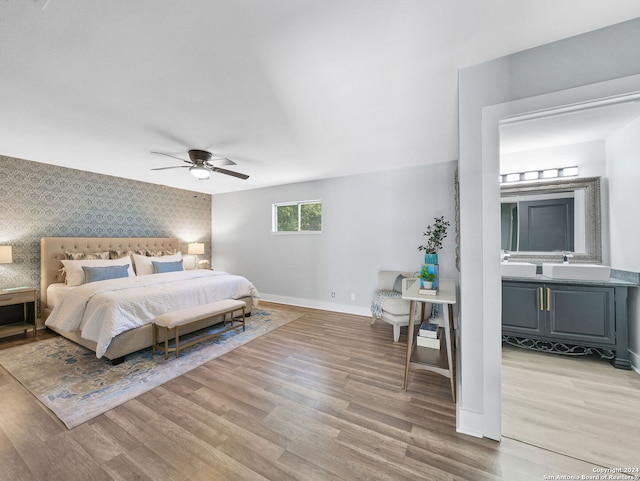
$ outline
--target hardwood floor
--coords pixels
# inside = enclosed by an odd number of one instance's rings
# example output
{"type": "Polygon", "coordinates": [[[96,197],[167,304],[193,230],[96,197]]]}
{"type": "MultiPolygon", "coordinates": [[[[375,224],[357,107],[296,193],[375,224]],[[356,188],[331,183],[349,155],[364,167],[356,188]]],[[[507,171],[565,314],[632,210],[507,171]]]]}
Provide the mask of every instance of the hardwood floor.
{"type": "Polygon", "coordinates": [[[455,412],[446,378],[424,371],[412,372],[408,391],[402,391],[406,331],[397,344],[392,341],[392,326],[383,322],[370,326],[370,318],[263,303],[267,307],[296,310],[304,314],[301,318],[161,386],[70,431],[4,370],[0,368],[0,480],[9,480],[277,480],[541,480],[546,475],[569,474],[591,474],[594,465],[506,438],[501,443],[455,433],[455,412]]]}
{"type": "Polygon", "coordinates": [[[640,467],[640,376],[636,372],[616,369],[609,362],[593,357],[570,357],[536,352],[506,346],[503,350],[502,377],[502,434],[507,437],[600,465],[614,467],[640,467]]]}

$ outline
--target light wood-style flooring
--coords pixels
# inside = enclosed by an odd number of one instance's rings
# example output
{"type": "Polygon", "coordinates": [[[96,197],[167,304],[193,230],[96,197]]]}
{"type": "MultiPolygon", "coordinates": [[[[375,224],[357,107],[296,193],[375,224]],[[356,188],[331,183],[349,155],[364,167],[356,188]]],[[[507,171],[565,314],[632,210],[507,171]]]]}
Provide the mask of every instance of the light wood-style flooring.
{"type": "Polygon", "coordinates": [[[595,357],[571,357],[530,351],[510,346],[503,348],[502,377],[502,435],[575,458],[610,467],[640,467],[640,375],[632,371],[616,369],[608,362],[595,357]]]}
{"type": "Polygon", "coordinates": [[[455,412],[446,378],[423,371],[412,373],[407,391],[402,391],[406,330],[397,344],[393,342],[391,325],[380,322],[371,327],[370,318],[262,303],[264,307],[297,310],[303,317],[69,431],[4,369],[0,368],[0,480],[82,480],[410,480],[541,480],[546,475],[592,473],[592,464],[506,438],[501,443],[455,433],[455,412]]]}

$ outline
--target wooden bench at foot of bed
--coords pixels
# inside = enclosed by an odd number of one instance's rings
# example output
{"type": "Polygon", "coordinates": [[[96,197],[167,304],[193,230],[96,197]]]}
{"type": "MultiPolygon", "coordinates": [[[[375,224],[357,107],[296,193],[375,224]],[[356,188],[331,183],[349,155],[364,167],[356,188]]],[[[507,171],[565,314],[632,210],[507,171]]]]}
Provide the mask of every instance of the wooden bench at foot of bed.
{"type": "Polygon", "coordinates": [[[241,327],[245,331],[245,315],[246,303],[238,300],[227,299],[212,303],[185,308],[160,315],[154,318],[152,327],[153,335],[153,352],[164,348],[165,359],[168,359],[168,352],[175,352],[175,356],[179,357],[179,350],[203,341],[218,336],[223,333],[241,327]],[[222,316],[222,321],[226,327],[228,322],[230,326],[213,334],[201,336],[187,343],[180,344],[179,337],[180,328],[186,328],[196,323],[217,316],[222,316]],[[168,343],[170,330],[175,330],[175,347],[169,348],[168,343]],[[164,332],[164,346],[158,344],[159,332],[164,332]],[[234,319],[234,313],[241,312],[240,319],[234,319]],[[227,314],[231,317],[227,320],[227,314]]]}

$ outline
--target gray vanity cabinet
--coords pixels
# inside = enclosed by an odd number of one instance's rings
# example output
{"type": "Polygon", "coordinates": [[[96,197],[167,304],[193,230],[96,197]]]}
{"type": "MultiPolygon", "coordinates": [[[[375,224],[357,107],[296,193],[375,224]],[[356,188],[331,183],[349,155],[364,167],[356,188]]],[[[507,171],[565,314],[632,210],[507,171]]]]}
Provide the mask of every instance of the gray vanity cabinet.
{"type": "Polygon", "coordinates": [[[534,283],[514,282],[509,282],[503,281],[502,286],[502,326],[503,334],[508,334],[518,336],[537,337],[546,335],[546,311],[539,309],[539,295],[541,284],[534,283]]]}
{"type": "Polygon", "coordinates": [[[546,308],[549,316],[548,323],[548,336],[557,339],[562,339],[579,344],[592,345],[604,344],[609,345],[615,344],[615,292],[613,288],[564,285],[557,285],[553,286],[545,285],[546,301],[546,308]]]}
{"type": "Polygon", "coordinates": [[[574,282],[545,280],[540,282],[509,280],[502,280],[502,322],[503,340],[515,345],[544,351],[575,355],[580,354],[598,353],[603,357],[610,358],[616,367],[630,369],[628,346],[627,317],[627,296],[628,286],[574,282]]]}

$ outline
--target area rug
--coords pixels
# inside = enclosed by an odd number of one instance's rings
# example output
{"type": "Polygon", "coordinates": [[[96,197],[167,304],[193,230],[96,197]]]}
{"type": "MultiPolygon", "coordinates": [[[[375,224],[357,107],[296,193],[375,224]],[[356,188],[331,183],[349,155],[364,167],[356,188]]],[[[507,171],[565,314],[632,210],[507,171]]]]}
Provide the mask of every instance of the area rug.
{"type": "MultiPolygon", "coordinates": [[[[166,361],[163,353],[152,353],[151,347],[128,355],[123,363],[113,366],[107,359],[97,359],[93,352],[62,337],[56,337],[0,351],[0,364],[45,405],[70,429],[234,349],[262,335],[299,318],[301,314],[273,309],[254,309],[251,316],[246,319],[246,332],[239,329],[226,332],[216,338],[202,342],[180,351],[180,357],[171,356],[166,361]]],[[[208,329],[207,333],[223,328],[219,325],[208,329]]],[[[187,341],[187,336],[181,336],[181,340],[187,341]]]]}

